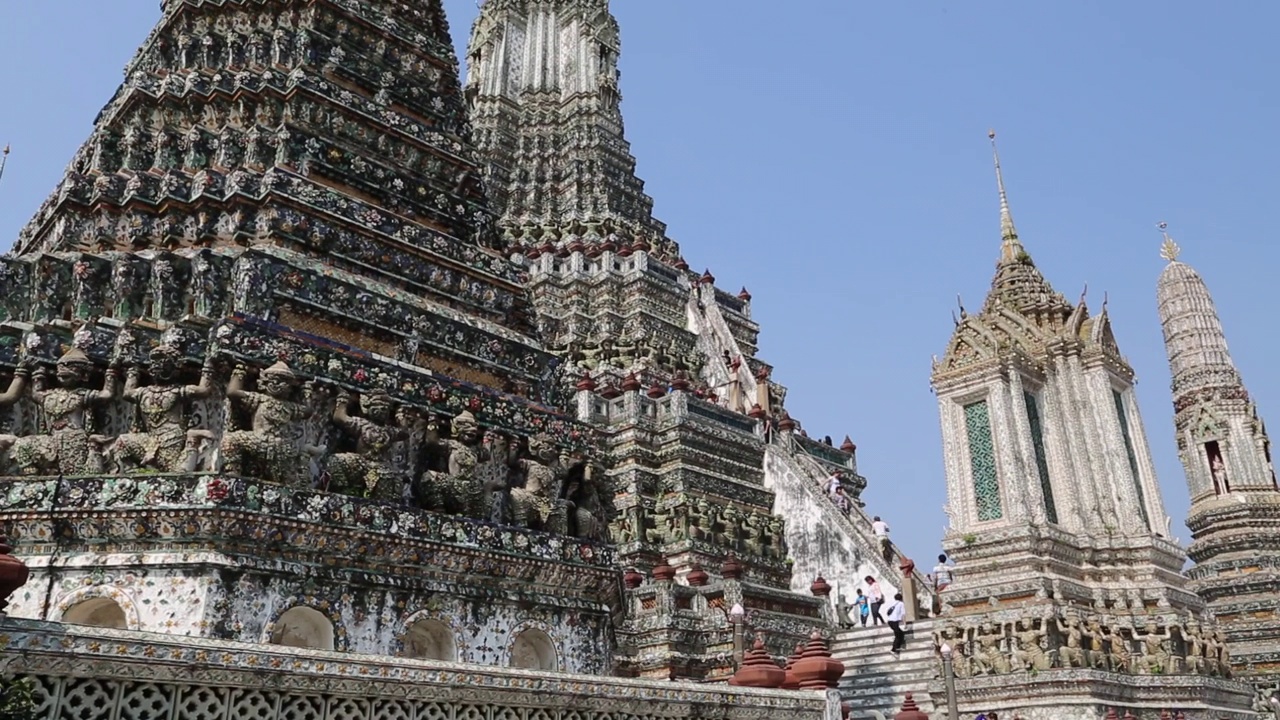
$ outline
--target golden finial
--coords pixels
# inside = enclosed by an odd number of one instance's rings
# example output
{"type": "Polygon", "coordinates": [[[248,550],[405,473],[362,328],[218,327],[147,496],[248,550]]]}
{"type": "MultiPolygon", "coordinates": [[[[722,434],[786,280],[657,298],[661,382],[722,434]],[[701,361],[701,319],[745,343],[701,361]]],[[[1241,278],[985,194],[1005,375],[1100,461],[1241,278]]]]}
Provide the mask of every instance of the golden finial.
{"type": "Polygon", "coordinates": [[[988,137],[991,142],[1000,202],[1000,210],[1002,249],[1002,260],[1014,260],[1022,250],[1014,223],[1012,218],[1002,174],[1002,170],[995,140],[996,134],[992,128],[988,133],[988,137]]]}
{"type": "Polygon", "coordinates": [[[1181,252],[1180,248],[1167,232],[1168,223],[1162,221],[1157,225],[1163,236],[1163,241],[1161,247],[1161,257],[1170,262],[1176,261],[1181,252]]]}

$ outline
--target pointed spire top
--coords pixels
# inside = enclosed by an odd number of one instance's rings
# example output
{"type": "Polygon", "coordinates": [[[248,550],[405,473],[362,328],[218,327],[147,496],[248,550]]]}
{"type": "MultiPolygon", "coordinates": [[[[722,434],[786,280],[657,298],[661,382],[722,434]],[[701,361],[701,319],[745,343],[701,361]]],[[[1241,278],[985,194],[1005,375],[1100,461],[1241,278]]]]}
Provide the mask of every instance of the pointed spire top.
{"type": "Polygon", "coordinates": [[[1167,232],[1168,223],[1161,221],[1158,225],[1163,237],[1163,241],[1161,247],[1161,257],[1170,262],[1176,262],[1182,250],[1170,236],[1167,232]]]}
{"type": "Polygon", "coordinates": [[[992,147],[1000,204],[1002,251],[1001,260],[1007,261],[1016,259],[1023,250],[1012,217],[1004,184],[998,151],[995,140],[996,134],[993,129],[988,132],[992,147]]]}

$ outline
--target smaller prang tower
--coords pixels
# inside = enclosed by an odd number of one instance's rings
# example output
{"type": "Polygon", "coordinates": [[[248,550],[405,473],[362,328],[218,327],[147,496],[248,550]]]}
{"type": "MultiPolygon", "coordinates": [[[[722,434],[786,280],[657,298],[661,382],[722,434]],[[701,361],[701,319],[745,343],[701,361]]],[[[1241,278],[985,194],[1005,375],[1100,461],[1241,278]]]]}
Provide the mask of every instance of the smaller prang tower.
{"type": "Polygon", "coordinates": [[[1012,217],[997,154],[995,164],[1000,202],[1001,248],[992,285],[980,312],[971,315],[963,308],[944,358],[935,363],[932,382],[939,401],[944,436],[950,530],[944,544],[962,569],[950,604],[987,604],[988,599],[1049,594],[1071,602],[1140,609],[1151,603],[1196,606],[1179,573],[1186,556],[1171,538],[1134,390],[1134,373],[1119,350],[1105,305],[1092,317],[1083,296],[1074,306],[1045,279],[1019,238],[1012,217]]]}
{"type": "Polygon", "coordinates": [[[1280,689],[1280,514],[1280,498],[1266,428],[1232,360],[1216,308],[1203,279],[1191,266],[1179,261],[1179,246],[1165,233],[1161,255],[1169,262],[1158,279],[1157,300],[1171,372],[1176,439],[1192,502],[1187,523],[1194,537],[1188,553],[1197,565],[1189,572],[1194,586],[1225,630],[1235,672],[1256,685],[1261,701],[1280,689]]]}
{"type": "Polygon", "coordinates": [[[1074,304],[1054,289],[1035,264],[1014,227],[997,154],[995,162],[1000,205],[1001,248],[991,288],[979,313],[961,310],[944,358],[935,361],[931,380],[940,407],[950,523],[942,546],[955,561],[954,582],[941,593],[942,610],[935,634],[938,644],[951,646],[961,713],[1035,711],[1030,718],[1097,718],[1115,709],[1119,697],[1146,716],[1151,708],[1176,708],[1195,720],[1247,717],[1253,690],[1227,678],[1215,623],[1181,571],[1186,555],[1171,537],[1134,389],[1134,372],[1119,350],[1105,304],[1092,316],[1083,296],[1074,304]]]}

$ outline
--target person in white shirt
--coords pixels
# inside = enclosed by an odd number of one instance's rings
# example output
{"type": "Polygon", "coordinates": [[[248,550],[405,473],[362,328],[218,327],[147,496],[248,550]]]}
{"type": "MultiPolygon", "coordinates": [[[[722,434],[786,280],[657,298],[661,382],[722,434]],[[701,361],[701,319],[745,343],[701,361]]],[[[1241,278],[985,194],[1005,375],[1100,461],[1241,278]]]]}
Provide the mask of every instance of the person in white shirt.
{"type": "Polygon", "coordinates": [[[878,582],[871,576],[867,576],[863,579],[868,583],[868,592],[870,600],[870,612],[873,626],[885,623],[881,614],[880,610],[884,603],[884,596],[878,582]]]}
{"type": "Polygon", "coordinates": [[[933,570],[935,590],[940,592],[953,582],[952,570],[945,553],[938,556],[938,563],[933,570]]]}
{"type": "Polygon", "coordinates": [[[895,654],[899,653],[905,646],[905,634],[901,626],[902,622],[905,617],[905,607],[902,594],[897,592],[886,613],[887,623],[893,632],[894,638],[891,652],[895,654]]]}
{"type": "Polygon", "coordinates": [[[872,526],[874,534],[877,538],[886,539],[889,537],[889,527],[878,515],[873,518],[872,526]]]}
{"type": "Polygon", "coordinates": [[[848,516],[851,510],[851,505],[848,496],[845,494],[843,486],[836,488],[836,492],[831,498],[834,503],[837,507],[844,515],[848,516]]]}
{"type": "Polygon", "coordinates": [[[881,551],[887,561],[891,561],[891,557],[889,533],[889,526],[878,516],[874,516],[872,524],[873,532],[879,543],[881,551]]]}

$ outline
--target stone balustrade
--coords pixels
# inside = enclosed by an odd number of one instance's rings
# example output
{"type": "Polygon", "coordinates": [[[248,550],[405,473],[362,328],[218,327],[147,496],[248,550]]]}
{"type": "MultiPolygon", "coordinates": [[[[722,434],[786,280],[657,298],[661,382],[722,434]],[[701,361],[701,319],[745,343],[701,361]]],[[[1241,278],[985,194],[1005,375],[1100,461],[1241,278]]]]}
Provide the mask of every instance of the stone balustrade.
{"type": "Polygon", "coordinates": [[[822,694],[563,674],[428,661],[324,652],[6,619],[0,625],[4,673],[34,680],[36,710],[31,718],[48,719],[74,717],[84,720],[204,720],[212,718],[255,718],[259,720],[659,720],[695,717],[705,720],[759,720],[783,716],[797,720],[817,720],[839,716],[839,700],[834,693],[822,694]]]}

